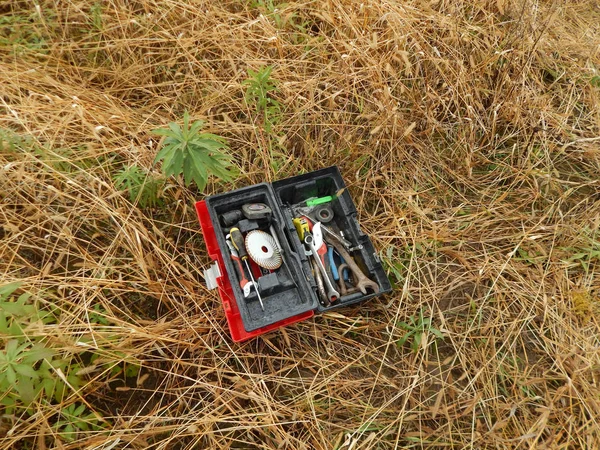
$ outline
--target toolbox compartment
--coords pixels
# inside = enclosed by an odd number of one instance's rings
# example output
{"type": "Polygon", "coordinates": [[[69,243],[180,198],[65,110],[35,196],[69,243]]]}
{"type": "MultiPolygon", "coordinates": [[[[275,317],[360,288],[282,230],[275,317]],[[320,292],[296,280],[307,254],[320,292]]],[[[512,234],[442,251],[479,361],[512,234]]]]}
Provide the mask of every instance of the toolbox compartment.
{"type": "MultiPolygon", "coordinates": [[[[358,303],[390,291],[391,286],[369,237],[360,231],[356,209],[338,169],[335,166],[271,183],[263,183],[208,197],[195,205],[210,255],[221,269],[221,277],[216,279],[234,341],[241,341],[285,325],[305,319],[317,313],[358,303]],[[310,218],[311,226],[321,220],[315,215],[319,213],[324,225],[353,244],[351,251],[352,259],[366,276],[378,285],[378,290],[369,289],[365,295],[360,291],[341,296],[341,285],[347,288],[350,284],[340,281],[334,285],[331,264],[326,266],[332,284],[340,294],[339,299],[332,304],[327,304],[326,299],[318,294],[317,281],[313,273],[316,262],[308,255],[292,220],[300,216],[310,218]],[[258,228],[269,233],[274,231],[282,251],[283,263],[278,269],[271,271],[261,269],[249,259],[252,273],[257,280],[264,307],[263,311],[254,288],[245,298],[239,277],[225,238],[232,227],[224,225],[221,218],[224,213],[241,209],[244,204],[264,203],[273,211],[270,220],[258,221],[243,219],[236,226],[243,232],[258,228]],[[306,209],[306,200],[334,196],[331,201],[306,209]],[[303,216],[299,212],[309,212],[303,216]]],[[[327,262],[333,261],[337,269],[340,253],[337,248],[330,253],[336,256],[332,260],[325,255],[327,262]]],[[[343,278],[345,274],[356,283],[356,278],[350,269],[339,274],[343,278]]]]}
{"type": "MultiPolygon", "coordinates": [[[[361,231],[357,218],[357,211],[337,166],[333,166],[313,172],[274,182],[273,186],[280,206],[284,214],[289,218],[292,213],[291,206],[303,202],[312,197],[318,198],[340,194],[331,204],[334,214],[332,220],[345,235],[360,248],[356,250],[360,255],[357,261],[367,276],[379,285],[379,292],[367,294],[358,293],[341,297],[339,302],[330,306],[324,306],[318,302],[317,307],[318,312],[329,310],[365,301],[371,298],[391,291],[391,286],[372,243],[369,237],[361,231]]],[[[300,246],[300,241],[297,235],[294,236],[300,246]]],[[[289,219],[286,223],[290,223],[289,219]]]]}

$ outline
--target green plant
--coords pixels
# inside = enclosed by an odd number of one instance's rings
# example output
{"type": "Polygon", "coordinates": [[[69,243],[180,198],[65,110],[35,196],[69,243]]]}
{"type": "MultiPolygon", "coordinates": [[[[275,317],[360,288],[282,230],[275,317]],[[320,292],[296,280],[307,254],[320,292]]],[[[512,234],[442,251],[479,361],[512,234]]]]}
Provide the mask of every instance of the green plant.
{"type": "Polygon", "coordinates": [[[519,247],[517,251],[518,255],[513,258],[517,261],[521,261],[528,265],[535,265],[544,262],[547,258],[543,253],[538,251],[532,250],[526,250],[521,247],[519,247]]]}
{"type": "Polygon", "coordinates": [[[581,243],[572,247],[561,247],[561,250],[571,255],[565,260],[563,262],[579,264],[583,268],[585,272],[589,272],[589,267],[596,262],[600,261],[600,241],[596,240],[596,232],[589,229],[589,227],[584,227],[580,234],[581,243]]]}
{"type": "Polygon", "coordinates": [[[153,130],[154,134],[164,136],[162,148],[156,156],[155,163],[162,160],[162,169],[165,176],[178,176],[183,174],[185,183],[188,187],[194,181],[199,190],[203,191],[206,186],[209,174],[225,181],[231,181],[236,174],[232,165],[232,158],[226,151],[228,147],[224,138],[211,133],[201,133],[200,131],[204,126],[204,122],[200,120],[190,123],[189,113],[185,111],[183,119],[183,128],[172,121],[167,128],[160,128],[153,130]]]}
{"type": "Polygon", "coordinates": [[[413,352],[417,352],[422,342],[424,335],[430,333],[437,339],[444,339],[444,336],[442,332],[432,326],[432,319],[429,317],[424,317],[423,310],[421,307],[418,316],[419,317],[409,316],[409,322],[400,322],[396,325],[407,332],[397,341],[397,345],[400,347],[410,340],[411,340],[411,348],[413,352]]]}
{"type": "Polygon", "coordinates": [[[94,323],[102,325],[109,325],[110,322],[106,315],[107,311],[98,304],[93,306],[93,312],[89,312],[89,319],[90,323],[94,323]]]}
{"type": "Polygon", "coordinates": [[[47,53],[48,47],[46,37],[39,31],[44,29],[38,21],[38,14],[27,15],[15,14],[3,14],[0,18],[0,28],[2,31],[0,34],[0,47],[7,48],[11,48],[16,54],[20,54],[26,51],[32,51],[42,53],[47,53]]]}
{"type": "Polygon", "coordinates": [[[159,198],[159,192],[163,181],[153,176],[150,172],[136,165],[130,166],[126,166],[113,177],[114,182],[117,189],[125,191],[129,194],[129,198],[132,203],[138,202],[141,207],[152,207],[156,206],[160,203],[159,198]]]}
{"type": "Polygon", "coordinates": [[[281,108],[279,103],[270,95],[277,90],[277,82],[271,78],[273,66],[264,66],[256,71],[248,69],[248,74],[249,78],[242,83],[246,88],[245,98],[247,103],[255,106],[257,114],[262,116],[264,128],[267,133],[271,133],[273,125],[279,122],[281,115],[281,108]]]}
{"type": "Polygon", "coordinates": [[[275,0],[250,0],[249,7],[256,9],[265,17],[273,20],[275,27],[281,30],[289,30],[286,34],[294,44],[299,44],[306,41],[307,37],[307,29],[311,22],[308,20],[304,20],[300,17],[295,12],[285,11],[290,5],[287,3],[280,3],[275,0]]]}
{"type": "Polygon", "coordinates": [[[68,357],[60,357],[57,351],[48,346],[46,336],[26,331],[57,322],[53,312],[41,309],[38,305],[29,301],[31,297],[29,294],[21,294],[15,301],[12,296],[22,283],[12,283],[0,287],[0,335],[5,341],[4,349],[0,351],[0,391],[3,395],[0,399],[0,405],[5,407],[7,413],[11,413],[23,407],[28,410],[30,405],[37,399],[41,397],[48,401],[54,400],[58,402],[62,401],[68,391],[68,385],[75,389],[79,388],[81,381],[76,372],[81,367],[68,357]]]}
{"type": "Polygon", "coordinates": [[[139,373],[141,366],[138,360],[131,356],[121,351],[109,351],[99,350],[92,355],[90,362],[98,366],[107,366],[106,371],[112,377],[122,374],[126,378],[136,377],[139,373]]]}
{"type": "Polygon", "coordinates": [[[74,441],[82,431],[97,430],[101,430],[106,427],[104,420],[96,413],[88,411],[85,404],[78,404],[74,403],[61,409],[59,418],[53,427],[60,436],[65,440],[69,442],[74,441]]]}
{"type": "Polygon", "coordinates": [[[54,352],[40,344],[31,345],[27,342],[21,343],[16,339],[11,339],[7,341],[4,349],[0,354],[0,391],[7,394],[1,401],[2,404],[11,410],[16,406],[15,404],[17,399],[11,394],[15,393],[19,395],[19,400],[27,406],[31,404],[44,386],[43,382],[45,378],[33,367],[46,358],[50,359],[54,356],[54,352]]]}
{"type": "Polygon", "coordinates": [[[254,0],[250,2],[250,6],[257,9],[264,15],[267,17],[272,17],[275,23],[278,28],[282,28],[285,24],[285,20],[279,12],[288,5],[285,3],[278,4],[273,0],[254,0]]]}
{"type": "Polygon", "coordinates": [[[387,247],[385,256],[380,256],[381,261],[382,261],[387,269],[388,274],[390,273],[394,275],[394,278],[390,280],[394,288],[398,285],[404,282],[407,269],[410,262],[410,253],[397,249],[393,244],[387,247]]]}
{"type": "Polygon", "coordinates": [[[91,6],[90,11],[90,21],[94,28],[98,31],[102,31],[103,26],[102,11],[102,5],[100,2],[96,2],[91,6]]]}
{"type": "Polygon", "coordinates": [[[4,128],[0,128],[0,153],[7,155],[20,152],[24,148],[35,147],[33,140],[27,136],[22,136],[10,129],[4,128]]]}

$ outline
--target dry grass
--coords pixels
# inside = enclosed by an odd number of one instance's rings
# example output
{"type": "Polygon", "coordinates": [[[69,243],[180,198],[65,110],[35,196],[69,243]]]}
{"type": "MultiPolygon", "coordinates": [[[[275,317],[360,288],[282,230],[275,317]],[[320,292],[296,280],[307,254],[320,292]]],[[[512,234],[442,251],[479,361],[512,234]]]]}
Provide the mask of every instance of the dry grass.
{"type": "Polygon", "coordinates": [[[31,332],[46,334],[56,348],[85,357],[76,342],[86,335],[115,365],[127,357],[142,364],[138,376],[128,379],[97,369],[86,375],[86,386],[59,405],[39,405],[36,415],[3,416],[0,423],[1,448],[203,448],[372,449],[395,448],[600,448],[599,260],[591,253],[600,246],[600,89],[591,81],[600,71],[600,11],[597,2],[479,1],[440,0],[423,2],[329,0],[289,2],[270,12],[269,2],[152,0],[103,2],[99,11],[91,1],[53,2],[41,0],[38,8],[26,1],[0,5],[0,126],[5,130],[0,159],[0,284],[17,280],[41,302],[60,309],[60,323],[31,332]],[[211,131],[228,137],[243,173],[234,184],[210,184],[207,194],[338,164],[357,204],[363,228],[371,235],[397,285],[393,295],[355,308],[340,310],[240,345],[231,344],[217,294],[205,290],[201,271],[209,264],[192,204],[203,196],[172,179],[165,187],[163,207],[140,209],[114,188],[113,174],[129,163],[151,169],[157,146],[149,131],[181,117],[185,109],[209,122],[211,131]],[[283,114],[273,137],[265,133],[243,96],[247,69],[273,64],[283,114]],[[88,431],[69,444],[52,430],[61,406],[83,401],[111,422],[107,432],[88,431]],[[417,353],[395,344],[405,332],[397,324],[421,309],[446,336],[436,344],[429,333],[417,353]],[[109,324],[94,323],[89,313],[96,304],[105,309],[109,324]],[[18,145],[6,145],[13,132],[30,140],[18,145]]]}

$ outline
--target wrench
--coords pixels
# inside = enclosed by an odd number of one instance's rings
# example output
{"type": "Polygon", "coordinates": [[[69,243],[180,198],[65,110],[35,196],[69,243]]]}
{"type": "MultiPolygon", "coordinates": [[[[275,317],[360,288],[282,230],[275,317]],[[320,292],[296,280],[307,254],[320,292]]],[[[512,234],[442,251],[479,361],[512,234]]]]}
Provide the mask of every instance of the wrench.
{"type": "Polygon", "coordinates": [[[336,240],[326,239],[329,243],[335,247],[339,254],[345,261],[345,262],[354,275],[355,285],[363,294],[367,294],[366,288],[369,288],[373,290],[375,294],[379,292],[379,285],[371,280],[365,275],[340,242],[336,240]]]}
{"type": "MultiPolygon", "coordinates": [[[[343,296],[347,294],[347,290],[345,282],[343,278],[344,277],[339,277],[338,282],[338,283],[342,297],[343,296]]],[[[349,267],[348,266],[348,265],[344,263],[343,263],[337,268],[338,272],[338,273],[342,273],[342,271],[349,267]]]]}
{"type": "MultiPolygon", "coordinates": [[[[299,207],[295,208],[294,212],[298,215],[307,217],[311,222],[315,223],[319,222],[319,218],[315,217],[312,213],[314,212],[315,207],[299,207]]],[[[345,239],[344,237],[337,234],[330,228],[328,226],[322,225],[322,231],[327,234],[332,238],[337,240],[340,242],[348,249],[352,248],[352,243],[345,239]]]]}
{"type": "MultiPolygon", "coordinates": [[[[338,285],[340,289],[342,296],[350,295],[359,292],[359,288],[355,287],[357,286],[352,286],[352,287],[348,289],[345,282],[343,278],[340,277],[338,280],[338,285]]],[[[339,271],[345,270],[348,268],[347,264],[343,263],[338,268],[339,271]]]]}
{"type": "Polygon", "coordinates": [[[325,290],[325,288],[322,277],[319,271],[318,267],[316,263],[313,258],[312,263],[313,264],[311,264],[315,273],[315,278],[319,295],[323,301],[322,304],[324,301],[324,306],[328,306],[331,304],[330,303],[327,298],[327,294],[325,290]]]}
{"type": "Polygon", "coordinates": [[[304,238],[304,242],[311,250],[313,257],[316,261],[324,282],[326,286],[326,293],[327,297],[330,302],[335,302],[340,296],[339,292],[334,288],[329,277],[325,268],[321,260],[314,242],[313,236],[307,233],[304,238]]]}

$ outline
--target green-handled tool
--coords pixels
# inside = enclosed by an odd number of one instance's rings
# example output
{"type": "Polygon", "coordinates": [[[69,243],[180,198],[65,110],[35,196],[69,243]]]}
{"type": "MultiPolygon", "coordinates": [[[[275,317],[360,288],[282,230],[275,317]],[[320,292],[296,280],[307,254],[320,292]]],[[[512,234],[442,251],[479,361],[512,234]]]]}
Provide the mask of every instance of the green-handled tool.
{"type": "Polygon", "coordinates": [[[240,259],[245,262],[249,274],[253,285],[256,291],[262,310],[264,311],[264,305],[261,297],[259,292],[258,285],[254,278],[251,268],[248,262],[248,257],[243,236],[239,228],[235,227],[230,230],[231,241],[233,245],[237,251],[240,259]]]}
{"type": "Polygon", "coordinates": [[[333,201],[342,195],[345,189],[346,188],[341,188],[333,195],[315,198],[315,197],[307,199],[306,202],[307,207],[315,207],[315,206],[331,202],[333,201]]]}
{"type": "Polygon", "coordinates": [[[327,197],[322,197],[318,198],[310,199],[306,201],[306,205],[309,207],[313,207],[322,204],[327,203],[332,201],[337,197],[329,196],[325,196],[327,197]]]}

